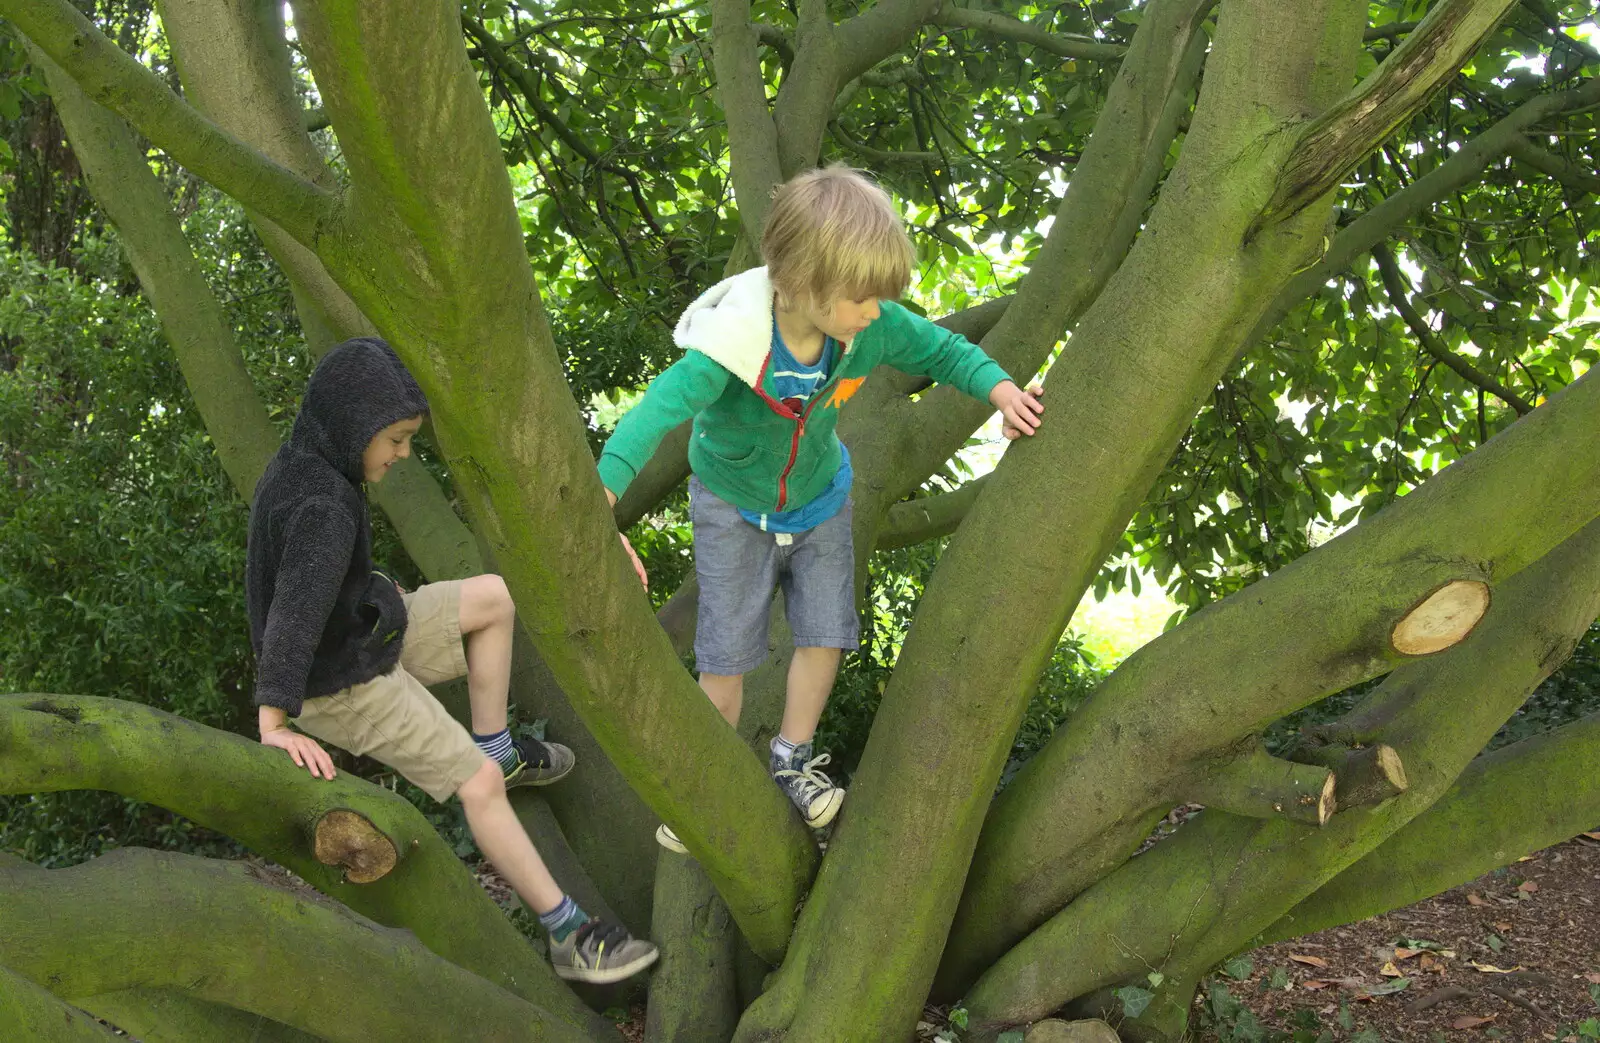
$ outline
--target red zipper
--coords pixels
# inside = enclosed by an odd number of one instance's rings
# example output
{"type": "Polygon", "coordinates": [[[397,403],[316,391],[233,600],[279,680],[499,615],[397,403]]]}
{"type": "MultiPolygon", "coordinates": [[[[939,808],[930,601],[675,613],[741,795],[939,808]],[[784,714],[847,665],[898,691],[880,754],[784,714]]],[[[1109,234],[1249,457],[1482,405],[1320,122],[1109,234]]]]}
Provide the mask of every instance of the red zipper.
{"type": "Polygon", "coordinates": [[[777,510],[782,511],[787,501],[787,480],[797,459],[799,445],[809,413],[823,397],[823,392],[836,383],[842,373],[842,366],[836,367],[835,373],[816,390],[802,412],[797,414],[783,402],[775,399],[761,387],[771,358],[770,350],[764,360],[753,389],[773,410],[781,415],[796,420],[796,426],[791,441],[791,447],[788,460],[779,478],[778,489],[777,510]]]}

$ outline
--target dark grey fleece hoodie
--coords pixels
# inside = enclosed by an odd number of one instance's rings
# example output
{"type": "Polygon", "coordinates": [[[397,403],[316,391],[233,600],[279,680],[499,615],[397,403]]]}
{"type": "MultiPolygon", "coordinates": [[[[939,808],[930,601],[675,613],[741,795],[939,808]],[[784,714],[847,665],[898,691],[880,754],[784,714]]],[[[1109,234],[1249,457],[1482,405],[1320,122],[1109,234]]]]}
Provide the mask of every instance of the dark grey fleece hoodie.
{"type": "Polygon", "coordinates": [[[390,424],[428,412],[424,394],[390,347],[376,337],[347,341],[326,354],[311,376],[290,437],[273,458],[256,487],[248,540],[246,592],[253,648],[257,658],[256,704],[276,706],[297,717],[304,699],[329,695],[387,672],[398,660],[406,624],[405,606],[392,581],[372,571],[369,515],[363,485],[362,457],[373,436],[390,424]]]}

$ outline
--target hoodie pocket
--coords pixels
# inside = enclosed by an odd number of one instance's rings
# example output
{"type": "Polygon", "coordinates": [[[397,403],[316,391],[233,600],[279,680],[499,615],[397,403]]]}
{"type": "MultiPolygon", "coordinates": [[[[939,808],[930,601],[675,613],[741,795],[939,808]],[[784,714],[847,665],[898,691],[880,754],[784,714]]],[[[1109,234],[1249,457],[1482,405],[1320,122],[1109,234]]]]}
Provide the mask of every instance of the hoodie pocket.
{"type": "Polygon", "coordinates": [[[370,634],[382,645],[387,645],[402,638],[406,627],[406,613],[403,598],[392,580],[381,572],[373,571],[369,576],[366,590],[361,600],[360,609],[363,620],[370,622],[370,634]]]}

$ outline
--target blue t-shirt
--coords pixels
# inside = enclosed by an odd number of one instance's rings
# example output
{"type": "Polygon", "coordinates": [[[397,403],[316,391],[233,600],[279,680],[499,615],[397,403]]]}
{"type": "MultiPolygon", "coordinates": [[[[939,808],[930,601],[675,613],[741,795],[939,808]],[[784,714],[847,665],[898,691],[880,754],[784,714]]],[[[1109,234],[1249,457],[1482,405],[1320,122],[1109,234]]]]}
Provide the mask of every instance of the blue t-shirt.
{"type": "MultiPolygon", "coordinates": [[[[809,365],[799,362],[785,345],[774,321],[772,335],[771,374],[776,396],[797,412],[802,412],[810,399],[825,382],[839,354],[838,343],[831,338],[825,338],[823,351],[817,362],[809,365]]],[[[783,533],[798,533],[814,528],[836,515],[849,497],[853,476],[848,450],[841,445],[841,464],[830,485],[808,503],[785,511],[763,514],[740,508],[741,517],[764,531],[783,533]]]]}

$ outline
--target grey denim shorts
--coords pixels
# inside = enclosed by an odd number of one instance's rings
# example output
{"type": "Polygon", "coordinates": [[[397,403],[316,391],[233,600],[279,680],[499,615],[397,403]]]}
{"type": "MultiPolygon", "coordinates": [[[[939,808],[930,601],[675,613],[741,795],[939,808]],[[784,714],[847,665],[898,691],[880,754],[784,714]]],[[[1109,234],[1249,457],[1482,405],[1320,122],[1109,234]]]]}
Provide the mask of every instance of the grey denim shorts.
{"type": "Polygon", "coordinates": [[[779,534],[764,532],[744,519],[736,507],[713,494],[694,476],[689,484],[695,562],[699,591],[695,655],[699,672],[725,676],[744,675],[767,657],[769,617],[775,588],[781,584],[795,647],[858,648],[859,626],[855,608],[855,570],[851,523],[853,508],[849,499],[834,518],[781,544],[779,534]]]}

